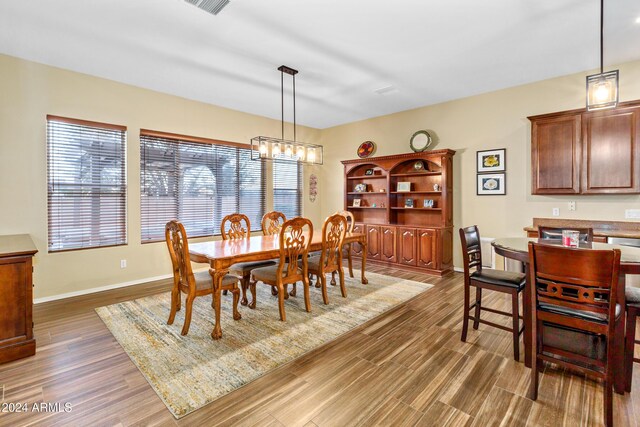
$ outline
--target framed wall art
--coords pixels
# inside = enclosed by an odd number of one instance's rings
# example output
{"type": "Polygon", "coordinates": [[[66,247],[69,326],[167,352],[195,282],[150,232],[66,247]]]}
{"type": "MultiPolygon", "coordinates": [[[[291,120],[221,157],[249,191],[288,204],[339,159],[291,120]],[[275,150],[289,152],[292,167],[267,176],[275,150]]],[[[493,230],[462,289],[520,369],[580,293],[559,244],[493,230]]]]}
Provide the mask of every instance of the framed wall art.
{"type": "Polygon", "coordinates": [[[477,173],[483,173],[504,172],[506,169],[506,149],[495,149],[491,150],[477,151],[477,173]]]}
{"type": "Polygon", "coordinates": [[[506,195],[506,184],[505,173],[500,173],[496,174],[477,174],[477,195],[506,195]]]}

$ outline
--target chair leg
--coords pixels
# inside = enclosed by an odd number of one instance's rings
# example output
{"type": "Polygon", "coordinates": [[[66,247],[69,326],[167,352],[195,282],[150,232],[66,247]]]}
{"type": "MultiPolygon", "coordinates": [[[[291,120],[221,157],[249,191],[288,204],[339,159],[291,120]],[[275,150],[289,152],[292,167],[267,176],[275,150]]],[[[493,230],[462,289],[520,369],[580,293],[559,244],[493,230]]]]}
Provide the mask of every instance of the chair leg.
{"type": "MultiPolygon", "coordinates": [[[[241,319],[241,315],[239,311],[238,310],[238,303],[240,299],[240,291],[241,290],[236,287],[232,290],[233,296],[233,319],[235,320],[239,320],[241,319]]],[[[246,289],[243,291],[246,292],[246,289]]]]}
{"type": "Polygon", "coordinates": [[[355,278],[354,277],[352,262],[352,258],[350,250],[347,257],[348,262],[349,274],[351,278],[355,278]]]}
{"type": "Polygon", "coordinates": [[[613,427],[613,383],[611,377],[604,381],[604,410],[605,426],[609,427],[613,427]]]}
{"type": "Polygon", "coordinates": [[[624,356],[625,358],[625,392],[631,392],[632,379],[633,373],[633,363],[636,327],[636,317],[637,313],[635,309],[630,307],[627,311],[626,327],[624,356]]]}
{"type": "Polygon", "coordinates": [[[179,288],[173,288],[171,294],[171,305],[170,314],[167,323],[168,325],[172,325],[175,319],[176,312],[179,310],[180,301],[181,297],[179,288]]]}
{"type": "Polygon", "coordinates": [[[470,295],[470,288],[465,282],[464,287],[464,301],[462,333],[461,337],[461,341],[465,342],[467,338],[468,327],[469,317],[470,295]]]}
{"type": "Polygon", "coordinates": [[[272,286],[271,289],[271,294],[274,296],[278,295],[278,293],[277,288],[272,286]]]}
{"type": "Polygon", "coordinates": [[[475,319],[473,323],[473,329],[477,330],[479,326],[479,322],[481,310],[482,288],[476,287],[476,300],[475,313],[474,315],[475,319]]]}
{"type": "Polygon", "coordinates": [[[321,284],[322,291],[323,301],[326,306],[329,302],[327,290],[326,276],[322,271],[322,273],[318,275],[321,284]]]}
{"type": "Polygon", "coordinates": [[[277,284],[278,298],[279,308],[280,320],[282,321],[286,321],[286,316],[284,304],[285,294],[286,292],[281,282],[277,284]]]}
{"type": "Polygon", "coordinates": [[[321,288],[322,286],[321,281],[320,274],[316,274],[316,280],[315,287],[317,288],[321,288]]]}
{"type": "Polygon", "coordinates": [[[537,400],[538,393],[539,367],[539,363],[535,352],[532,356],[531,378],[530,383],[529,396],[531,400],[537,400]]]}
{"type": "Polygon", "coordinates": [[[246,275],[242,277],[241,282],[242,296],[241,303],[243,306],[247,306],[248,304],[247,294],[247,290],[249,286],[250,276],[246,275]]]}
{"type": "Polygon", "coordinates": [[[228,293],[228,291],[227,290],[223,290],[222,294],[226,296],[228,293]]]}
{"type": "Polygon", "coordinates": [[[291,293],[290,291],[289,295],[295,297],[297,296],[297,283],[293,283],[291,293]]]}
{"type": "Polygon", "coordinates": [[[335,272],[334,270],[331,274],[331,280],[330,284],[333,286],[336,286],[337,283],[335,279],[335,272]]]}
{"type": "Polygon", "coordinates": [[[307,312],[311,312],[310,293],[310,285],[308,277],[306,278],[303,277],[304,300],[305,304],[305,308],[307,312]]]}
{"type": "Polygon", "coordinates": [[[186,306],[186,310],[184,324],[181,333],[183,336],[187,335],[190,327],[190,325],[192,314],[192,307],[195,296],[189,295],[186,300],[185,304],[186,306]]]}
{"type": "Polygon", "coordinates": [[[256,305],[256,299],[257,301],[256,294],[256,285],[257,281],[252,279],[249,283],[249,287],[252,295],[252,301],[247,306],[251,309],[255,309],[256,305]]]}
{"type": "Polygon", "coordinates": [[[512,291],[512,311],[513,333],[513,344],[514,360],[519,362],[519,356],[520,352],[519,347],[519,298],[518,296],[519,294],[517,290],[512,291]]]}
{"type": "Polygon", "coordinates": [[[338,271],[339,278],[342,297],[346,298],[347,297],[347,293],[345,283],[344,272],[342,268],[339,268],[338,271]]]}

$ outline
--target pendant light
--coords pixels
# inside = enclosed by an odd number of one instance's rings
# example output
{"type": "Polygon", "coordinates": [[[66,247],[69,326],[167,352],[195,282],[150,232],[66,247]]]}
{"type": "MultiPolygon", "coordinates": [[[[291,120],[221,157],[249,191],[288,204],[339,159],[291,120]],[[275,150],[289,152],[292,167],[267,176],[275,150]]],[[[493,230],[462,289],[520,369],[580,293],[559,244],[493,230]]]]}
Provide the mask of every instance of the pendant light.
{"type": "Polygon", "coordinates": [[[275,160],[283,162],[296,162],[310,164],[323,164],[323,147],[320,145],[304,143],[296,140],[296,106],[295,75],[299,72],[287,66],[283,65],[277,68],[281,73],[281,127],[282,131],[281,138],[277,138],[265,136],[257,136],[251,139],[251,160],[275,160]],[[285,123],[284,118],[284,74],[292,75],[293,101],[293,140],[284,140],[285,123]]]}
{"type": "Polygon", "coordinates": [[[600,0],[600,74],[588,75],[586,79],[587,91],[587,95],[586,106],[588,111],[591,111],[616,107],[618,103],[619,70],[603,72],[603,46],[604,0],[600,0]]]}

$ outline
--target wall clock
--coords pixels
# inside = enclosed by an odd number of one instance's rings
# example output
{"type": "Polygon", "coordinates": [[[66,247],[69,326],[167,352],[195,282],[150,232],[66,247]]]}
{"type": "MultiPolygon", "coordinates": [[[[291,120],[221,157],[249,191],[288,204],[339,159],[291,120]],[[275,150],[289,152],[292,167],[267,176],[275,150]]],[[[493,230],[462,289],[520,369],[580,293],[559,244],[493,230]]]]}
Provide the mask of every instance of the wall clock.
{"type": "Polygon", "coordinates": [[[374,142],[372,141],[366,141],[362,143],[359,145],[357,152],[358,157],[362,158],[366,158],[370,156],[375,152],[376,146],[374,142]]]}
{"type": "Polygon", "coordinates": [[[414,133],[410,139],[410,148],[415,152],[421,152],[426,150],[430,146],[432,142],[432,138],[430,134],[425,130],[421,130],[414,133]]]}

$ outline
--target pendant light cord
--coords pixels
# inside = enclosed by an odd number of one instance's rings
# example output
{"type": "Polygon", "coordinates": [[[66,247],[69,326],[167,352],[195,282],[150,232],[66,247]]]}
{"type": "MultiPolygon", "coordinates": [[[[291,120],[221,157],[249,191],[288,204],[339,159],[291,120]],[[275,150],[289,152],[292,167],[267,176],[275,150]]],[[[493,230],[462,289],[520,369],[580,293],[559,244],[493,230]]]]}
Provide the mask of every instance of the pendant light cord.
{"type": "Polygon", "coordinates": [[[284,140],[284,98],[283,81],[284,71],[281,70],[281,135],[281,139],[284,140]]]}
{"type": "Polygon", "coordinates": [[[293,125],[293,140],[295,143],[296,139],[296,91],[295,78],[295,74],[291,77],[293,77],[293,125]]]}
{"type": "Polygon", "coordinates": [[[603,16],[604,0],[600,0],[600,32],[600,74],[604,73],[603,72],[603,22],[604,24],[603,16]]]}

